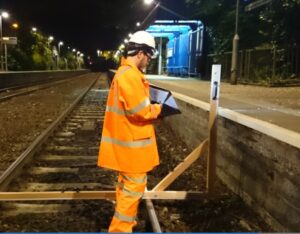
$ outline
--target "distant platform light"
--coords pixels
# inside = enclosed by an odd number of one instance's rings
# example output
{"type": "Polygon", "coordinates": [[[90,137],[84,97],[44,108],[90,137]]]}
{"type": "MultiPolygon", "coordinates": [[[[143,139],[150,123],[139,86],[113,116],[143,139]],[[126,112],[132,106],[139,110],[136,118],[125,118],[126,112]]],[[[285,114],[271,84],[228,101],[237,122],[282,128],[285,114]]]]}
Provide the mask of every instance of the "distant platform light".
{"type": "Polygon", "coordinates": [[[13,23],[12,26],[13,28],[18,29],[19,27],[18,23],[13,23]]]}

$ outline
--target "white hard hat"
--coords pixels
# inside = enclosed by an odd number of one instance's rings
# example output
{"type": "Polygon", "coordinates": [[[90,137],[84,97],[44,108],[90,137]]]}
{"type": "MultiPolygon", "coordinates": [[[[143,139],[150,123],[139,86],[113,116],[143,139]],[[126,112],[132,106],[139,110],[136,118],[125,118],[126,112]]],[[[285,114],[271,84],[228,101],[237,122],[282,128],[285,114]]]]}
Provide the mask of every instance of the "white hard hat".
{"type": "MultiPolygon", "coordinates": [[[[148,32],[144,31],[137,31],[130,38],[128,43],[132,43],[138,45],[138,47],[142,48],[143,47],[152,54],[152,58],[154,58],[158,55],[157,54],[155,47],[155,40],[153,36],[148,32]]],[[[128,51],[130,55],[130,53],[132,51],[128,51]]]]}
{"type": "Polygon", "coordinates": [[[131,37],[129,41],[137,44],[144,44],[155,49],[155,41],[153,36],[149,33],[145,31],[136,31],[131,37]]]}

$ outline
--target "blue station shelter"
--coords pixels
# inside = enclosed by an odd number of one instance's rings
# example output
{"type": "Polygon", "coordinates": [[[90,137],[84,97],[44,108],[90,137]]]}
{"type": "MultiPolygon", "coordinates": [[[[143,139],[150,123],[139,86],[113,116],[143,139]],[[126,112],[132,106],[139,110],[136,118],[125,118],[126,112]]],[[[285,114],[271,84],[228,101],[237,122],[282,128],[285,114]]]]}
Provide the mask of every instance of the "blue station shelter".
{"type": "Polygon", "coordinates": [[[168,75],[181,76],[192,76],[201,77],[200,64],[203,48],[203,35],[204,27],[201,21],[197,20],[158,20],[157,20],[145,30],[152,34],[155,38],[159,38],[158,49],[159,53],[158,64],[158,75],[161,75],[163,68],[165,71],[168,75]],[[162,67],[162,38],[167,38],[166,51],[166,62],[165,67],[162,67]]]}

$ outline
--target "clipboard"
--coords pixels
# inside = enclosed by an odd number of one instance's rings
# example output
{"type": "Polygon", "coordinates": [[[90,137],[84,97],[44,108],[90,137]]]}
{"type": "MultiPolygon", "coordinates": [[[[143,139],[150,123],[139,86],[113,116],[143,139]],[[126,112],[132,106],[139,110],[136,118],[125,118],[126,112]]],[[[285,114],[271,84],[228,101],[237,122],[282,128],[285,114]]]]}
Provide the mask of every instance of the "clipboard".
{"type": "Polygon", "coordinates": [[[162,104],[162,110],[160,115],[164,117],[177,114],[181,114],[181,112],[178,107],[174,98],[171,92],[171,91],[152,85],[150,85],[150,99],[151,103],[155,103],[162,104]]]}

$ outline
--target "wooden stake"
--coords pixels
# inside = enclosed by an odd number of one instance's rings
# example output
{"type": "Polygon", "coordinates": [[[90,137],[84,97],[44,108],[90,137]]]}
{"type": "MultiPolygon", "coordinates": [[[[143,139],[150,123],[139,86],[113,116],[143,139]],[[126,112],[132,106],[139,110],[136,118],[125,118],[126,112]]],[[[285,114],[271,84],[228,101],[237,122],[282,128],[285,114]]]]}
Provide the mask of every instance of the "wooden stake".
{"type": "Polygon", "coordinates": [[[170,184],[174,182],[176,178],[182,174],[186,169],[190,167],[192,163],[196,161],[206,150],[207,148],[208,140],[206,139],[193,151],[185,158],[183,162],[182,162],[171,172],[163,179],[162,178],[161,182],[156,185],[151,191],[162,191],[166,189],[170,184]]]}

